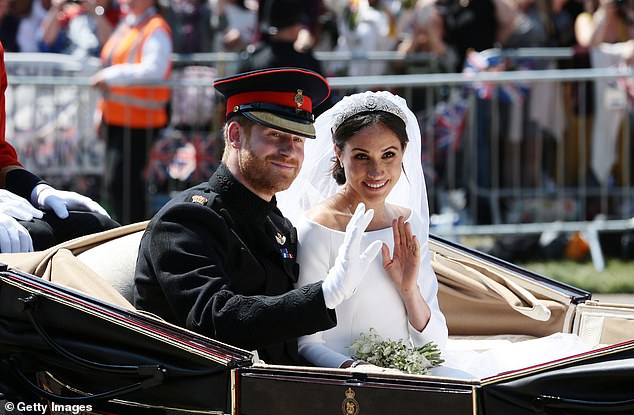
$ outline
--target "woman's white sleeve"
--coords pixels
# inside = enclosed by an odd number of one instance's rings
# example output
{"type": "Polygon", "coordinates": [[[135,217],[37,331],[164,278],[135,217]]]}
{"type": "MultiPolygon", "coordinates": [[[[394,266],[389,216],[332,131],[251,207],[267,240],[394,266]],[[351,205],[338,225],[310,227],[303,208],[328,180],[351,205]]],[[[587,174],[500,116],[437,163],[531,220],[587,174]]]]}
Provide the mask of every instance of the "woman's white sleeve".
{"type": "MultiPolygon", "coordinates": [[[[299,287],[322,280],[325,278],[334,261],[331,257],[331,232],[303,219],[297,223],[298,237],[298,250],[297,261],[300,266],[299,278],[295,286],[299,287]]],[[[321,331],[310,335],[303,336],[298,339],[299,352],[302,357],[314,365],[324,367],[340,367],[342,363],[351,358],[334,351],[326,346],[321,331]]]]}
{"type": "Polygon", "coordinates": [[[429,239],[428,230],[419,218],[415,218],[412,223],[415,233],[420,242],[421,254],[421,261],[418,282],[421,292],[423,298],[429,307],[431,312],[431,317],[425,329],[419,331],[408,322],[408,329],[410,337],[416,346],[422,346],[432,340],[441,350],[444,349],[448,336],[448,331],[445,317],[440,309],[438,299],[438,281],[431,265],[431,257],[428,239],[429,239]]]}

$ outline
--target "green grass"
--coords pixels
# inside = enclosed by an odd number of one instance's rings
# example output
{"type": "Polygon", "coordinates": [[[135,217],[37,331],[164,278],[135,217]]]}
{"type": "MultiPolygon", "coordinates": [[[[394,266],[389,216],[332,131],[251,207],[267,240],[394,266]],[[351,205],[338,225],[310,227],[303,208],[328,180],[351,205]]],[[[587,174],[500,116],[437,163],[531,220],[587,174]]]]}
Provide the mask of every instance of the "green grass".
{"type": "MultiPolygon", "coordinates": [[[[526,262],[516,264],[537,273],[594,293],[634,293],[634,261],[626,261],[607,257],[605,270],[601,272],[597,271],[589,259],[585,261],[559,260],[526,262]]],[[[493,243],[491,237],[463,237],[460,242],[467,246],[476,248],[489,246],[493,243]]]]}
{"type": "Polygon", "coordinates": [[[625,261],[617,259],[607,259],[605,270],[600,273],[595,269],[591,261],[578,262],[569,260],[538,262],[530,262],[518,264],[518,265],[540,274],[594,293],[634,293],[634,261],[625,261]]]}

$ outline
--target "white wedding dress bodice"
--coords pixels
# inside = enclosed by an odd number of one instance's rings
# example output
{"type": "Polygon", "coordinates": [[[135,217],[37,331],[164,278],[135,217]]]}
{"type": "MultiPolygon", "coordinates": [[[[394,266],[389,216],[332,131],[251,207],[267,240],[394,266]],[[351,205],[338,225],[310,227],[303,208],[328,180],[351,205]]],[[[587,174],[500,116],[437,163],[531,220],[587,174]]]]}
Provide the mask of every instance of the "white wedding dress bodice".
{"type": "MultiPolygon", "coordinates": [[[[409,324],[407,314],[402,300],[396,288],[383,268],[380,252],[371,264],[365,277],[353,296],[336,308],[337,326],[329,330],[301,337],[299,341],[300,354],[308,361],[318,366],[337,367],[350,358],[349,346],[363,333],[369,333],[370,328],[374,328],[383,338],[411,340],[415,346],[421,346],[433,340],[442,350],[447,340],[447,328],[445,318],[439,307],[437,298],[438,284],[430,262],[430,256],[427,238],[428,234],[420,218],[412,214],[408,220],[421,245],[421,261],[418,282],[422,294],[432,313],[431,319],[424,330],[420,332],[409,324]]],[[[301,286],[324,279],[333,264],[346,233],[330,229],[303,217],[297,223],[299,243],[298,260],[300,267],[300,276],[296,286],[301,286]]],[[[391,228],[365,232],[363,236],[361,251],[376,240],[382,240],[393,251],[393,232],[391,228]]]]}
{"type": "MultiPolygon", "coordinates": [[[[301,356],[316,366],[337,367],[350,358],[349,346],[363,333],[368,333],[372,327],[385,339],[410,339],[417,347],[433,341],[440,347],[445,363],[431,370],[433,375],[458,378],[483,378],[504,372],[515,370],[585,352],[591,349],[574,334],[556,333],[550,336],[517,342],[502,340],[456,340],[448,339],[446,320],[440,309],[437,297],[438,283],[431,265],[427,234],[420,219],[413,214],[408,220],[421,245],[421,263],[418,283],[423,297],[432,311],[432,316],[426,328],[420,333],[409,324],[405,308],[396,288],[383,268],[380,252],[371,265],[363,281],[353,296],[336,308],[337,326],[329,330],[302,337],[298,341],[301,356]]],[[[333,230],[303,217],[297,223],[299,242],[298,261],[300,265],[300,276],[296,286],[301,286],[324,279],[334,262],[345,233],[333,230]]],[[[375,240],[382,240],[393,252],[393,234],[391,228],[366,232],[362,237],[362,250],[375,240]]]]}

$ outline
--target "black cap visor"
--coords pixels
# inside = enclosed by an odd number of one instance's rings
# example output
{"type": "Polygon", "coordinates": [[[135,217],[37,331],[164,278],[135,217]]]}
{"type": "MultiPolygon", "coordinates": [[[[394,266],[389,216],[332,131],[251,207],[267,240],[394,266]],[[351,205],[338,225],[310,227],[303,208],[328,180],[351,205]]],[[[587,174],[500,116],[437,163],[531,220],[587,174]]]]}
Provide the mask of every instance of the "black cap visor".
{"type": "Polygon", "coordinates": [[[241,113],[249,119],[257,123],[267,127],[276,129],[287,133],[296,135],[311,139],[315,138],[315,129],[313,123],[309,121],[302,121],[292,120],[270,112],[254,111],[246,111],[241,113]]]}

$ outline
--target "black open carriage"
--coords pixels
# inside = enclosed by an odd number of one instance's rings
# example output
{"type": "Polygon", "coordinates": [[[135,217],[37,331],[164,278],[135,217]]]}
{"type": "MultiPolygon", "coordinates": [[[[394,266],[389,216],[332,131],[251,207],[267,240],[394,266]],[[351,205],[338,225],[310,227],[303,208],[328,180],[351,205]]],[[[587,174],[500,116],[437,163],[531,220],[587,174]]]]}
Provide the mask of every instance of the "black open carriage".
{"type": "MultiPolygon", "coordinates": [[[[433,265],[440,283],[439,299],[453,338],[487,342],[507,335],[539,337],[558,332],[573,332],[592,344],[592,351],[485,378],[472,379],[387,373],[365,373],[352,370],[270,365],[258,361],[253,354],[181,328],[96,295],[88,295],[64,283],[48,281],[64,269],[60,258],[80,259],[93,268],[78,268],[87,278],[92,271],[104,275],[103,267],[91,263],[90,254],[105,257],[110,266],[124,255],[119,241],[126,239],[137,244],[141,229],[132,227],[128,236],[106,232],[99,241],[85,244],[74,241],[51,251],[46,267],[41,264],[31,270],[37,276],[15,269],[0,270],[0,386],[9,402],[39,402],[52,412],[130,413],[293,414],[413,414],[428,413],[459,414],[537,414],[634,413],[634,340],[634,308],[591,301],[591,294],[439,238],[432,238],[433,265]]],[[[24,269],[20,256],[8,258],[24,269]]]]}

